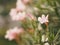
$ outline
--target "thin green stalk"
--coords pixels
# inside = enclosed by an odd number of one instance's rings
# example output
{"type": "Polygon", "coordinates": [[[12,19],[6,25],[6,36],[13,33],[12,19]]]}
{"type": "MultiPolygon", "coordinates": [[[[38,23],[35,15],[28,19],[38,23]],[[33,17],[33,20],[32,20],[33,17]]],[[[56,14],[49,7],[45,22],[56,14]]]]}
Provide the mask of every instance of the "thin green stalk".
{"type": "Polygon", "coordinates": [[[56,35],[53,41],[53,42],[57,41],[55,40],[58,39],[58,36],[60,32],[60,30],[59,30],[56,35]]]}

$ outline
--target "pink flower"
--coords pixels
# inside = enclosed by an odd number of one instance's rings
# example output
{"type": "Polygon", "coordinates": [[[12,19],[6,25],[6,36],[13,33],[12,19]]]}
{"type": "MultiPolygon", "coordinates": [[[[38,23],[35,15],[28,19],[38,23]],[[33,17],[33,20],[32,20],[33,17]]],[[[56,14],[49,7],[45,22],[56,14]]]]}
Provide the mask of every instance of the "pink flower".
{"type": "Polygon", "coordinates": [[[26,16],[25,12],[20,12],[16,15],[16,19],[14,20],[21,20],[19,21],[25,20],[26,16]]]}
{"type": "Polygon", "coordinates": [[[26,7],[22,1],[23,0],[17,0],[16,6],[16,10],[15,8],[11,9],[10,13],[8,14],[12,17],[10,18],[15,21],[24,20],[26,16],[24,11],[26,8],[26,7]]]}
{"type": "Polygon", "coordinates": [[[48,14],[45,18],[45,15],[42,15],[42,17],[38,17],[38,21],[42,24],[48,22],[49,22],[48,19],[48,14]]]}
{"type": "Polygon", "coordinates": [[[17,0],[16,7],[17,11],[24,11],[26,8],[25,4],[20,0],[17,0]]]}
{"type": "Polygon", "coordinates": [[[11,19],[15,21],[24,20],[26,16],[25,13],[26,12],[17,12],[16,9],[11,9],[10,13],[9,13],[11,17],[11,19]]]}
{"type": "Polygon", "coordinates": [[[23,32],[23,28],[14,27],[14,28],[7,30],[5,37],[7,39],[12,40],[17,38],[19,34],[21,34],[23,32]]]}

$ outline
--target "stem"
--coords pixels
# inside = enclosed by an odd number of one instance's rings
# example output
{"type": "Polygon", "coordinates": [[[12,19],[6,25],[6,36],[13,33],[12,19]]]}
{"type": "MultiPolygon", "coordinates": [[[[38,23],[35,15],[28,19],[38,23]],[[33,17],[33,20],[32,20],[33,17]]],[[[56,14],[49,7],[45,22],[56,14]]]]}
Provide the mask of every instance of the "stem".
{"type": "Polygon", "coordinates": [[[16,38],[16,43],[19,45],[20,45],[20,39],[18,38],[16,38]]]}
{"type": "Polygon", "coordinates": [[[46,35],[48,38],[48,30],[49,32],[48,27],[48,23],[45,23],[46,27],[46,35]]]}
{"type": "Polygon", "coordinates": [[[20,37],[16,38],[16,43],[19,45],[23,45],[21,38],[22,37],[18,38],[20,37]]]}

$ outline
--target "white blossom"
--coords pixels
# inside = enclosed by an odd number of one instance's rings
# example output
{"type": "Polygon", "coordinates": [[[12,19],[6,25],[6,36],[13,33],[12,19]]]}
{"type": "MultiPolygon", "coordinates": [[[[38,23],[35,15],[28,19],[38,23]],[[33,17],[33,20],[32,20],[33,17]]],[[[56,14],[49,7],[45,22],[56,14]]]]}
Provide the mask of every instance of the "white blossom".
{"type": "Polygon", "coordinates": [[[42,24],[48,22],[49,22],[48,19],[48,14],[45,18],[45,15],[42,15],[42,17],[38,17],[38,21],[42,24]]]}

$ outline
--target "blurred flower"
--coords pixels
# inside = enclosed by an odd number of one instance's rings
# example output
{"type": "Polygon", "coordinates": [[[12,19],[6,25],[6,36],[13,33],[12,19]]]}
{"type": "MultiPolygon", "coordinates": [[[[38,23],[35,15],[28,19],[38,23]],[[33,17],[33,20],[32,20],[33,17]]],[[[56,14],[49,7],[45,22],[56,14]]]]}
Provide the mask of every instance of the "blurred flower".
{"type": "Polygon", "coordinates": [[[19,34],[23,33],[23,28],[14,27],[14,28],[7,30],[5,37],[7,39],[11,40],[16,39],[19,35],[19,34]]]}
{"type": "Polygon", "coordinates": [[[16,21],[23,20],[24,20],[26,16],[25,17],[25,12],[17,12],[16,9],[11,9],[10,13],[11,19],[16,21]]]}
{"type": "Polygon", "coordinates": [[[20,0],[17,0],[16,7],[17,11],[24,11],[26,8],[25,4],[20,0]]]}
{"type": "Polygon", "coordinates": [[[49,45],[49,43],[45,43],[44,45],[49,45]]]}
{"type": "Polygon", "coordinates": [[[48,22],[49,22],[48,19],[48,14],[45,18],[45,15],[42,15],[42,17],[38,17],[38,21],[42,24],[48,22]]]}
{"type": "Polygon", "coordinates": [[[43,42],[48,41],[48,37],[45,36],[47,35],[42,35],[42,40],[41,41],[43,42]]]}
{"type": "Polygon", "coordinates": [[[11,9],[10,13],[8,14],[10,15],[12,20],[16,21],[20,21],[19,20],[21,21],[24,20],[26,16],[24,11],[26,7],[24,3],[20,0],[17,0],[16,7],[16,8],[11,9]],[[22,12],[21,13],[21,11],[22,11],[22,12]]]}
{"type": "Polygon", "coordinates": [[[16,16],[16,20],[21,20],[19,21],[25,20],[26,16],[25,12],[19,12],[16,16]]]}

